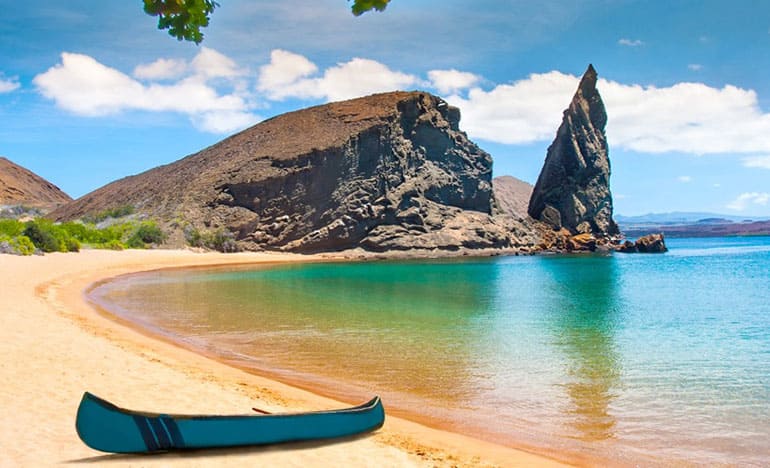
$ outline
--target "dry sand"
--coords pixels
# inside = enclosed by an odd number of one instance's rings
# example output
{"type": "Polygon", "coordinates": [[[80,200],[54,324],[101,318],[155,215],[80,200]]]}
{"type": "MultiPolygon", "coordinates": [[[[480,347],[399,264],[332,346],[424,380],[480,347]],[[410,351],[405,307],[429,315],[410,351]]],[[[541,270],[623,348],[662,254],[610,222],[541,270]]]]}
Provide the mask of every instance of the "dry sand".
{"type": "Polygon", "coordinates": [[[47,466],[63,464],[146,466],[389,466],[559,466],[551,459],[435,429],[389,416],[384,427],[372,434],[342,441],[293,444],[267,447],[150,455],[108,455],[90,449],[79,440],[74,427],[77,405],[86,389],[121,406],[148,411],[179,413],[244,413],[254,406],[275,412],[327,409],[348,406],[323,397],[233,368],[143,334],[100,315],[84,299],[83,291],[94,282],[125,273],[169,267],[264,262],[304,262],[314,257],[285,254],[223,254],[160,250],[122,252],[87,250],[77,254],[50,254],[40,257],[0,256],[0,407],[2,411],[0,431],[0,466],[47,466]]]}

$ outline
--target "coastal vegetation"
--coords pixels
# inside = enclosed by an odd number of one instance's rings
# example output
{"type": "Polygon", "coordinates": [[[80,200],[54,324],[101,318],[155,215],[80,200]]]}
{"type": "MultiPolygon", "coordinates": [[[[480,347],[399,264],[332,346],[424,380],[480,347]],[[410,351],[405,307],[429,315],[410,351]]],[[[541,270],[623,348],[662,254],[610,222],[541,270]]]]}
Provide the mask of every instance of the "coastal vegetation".
{"type": "Polygon", "coordinates": [[[143,249],[165,242],[166,235],[154,221],[122,220],[100,227],[95,224],[81,221],[72,221],[64,223],[57,223],[41,218],[26,222],[12,219],[0,219],[0,253],[8,253],[22,255],[31,255],[35,253],[66,252],[77,252],[83,247],[102,249],[122,250],[126,248],[143,249]]]}
{"type": "Polygon", "coordinates": [[[241,250],[238,245],[234,236],[230,231],[221,228],[213,230],[199,230],[190,225],[184,227],[184,236],[186,241],[190,246],[227,253],[236,252],[241,250]]]}

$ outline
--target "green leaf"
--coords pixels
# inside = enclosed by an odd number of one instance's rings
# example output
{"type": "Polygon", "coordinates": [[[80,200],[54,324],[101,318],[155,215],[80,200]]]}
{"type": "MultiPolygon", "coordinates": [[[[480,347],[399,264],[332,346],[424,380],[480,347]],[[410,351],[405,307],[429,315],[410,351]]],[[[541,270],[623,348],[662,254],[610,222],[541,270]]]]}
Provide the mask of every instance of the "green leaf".
{"type": "Polygon", "coordinates": [[[211,14],[219,4],[212,0],[144,0],[144,11],[149,15],[158,17],[158,29],[168,29],[169,34],[179,40],[186,40],[198,44],[202,41],[204,36],[200,29],[208,26],[211,14]]]}
{"type": "Polygon", "coordinates": [[[390,0],[355,0],[351,8],[352,12],[355,16],[359,16],[366,12],[373,10],[380,11],[380,12],[385,10],[390,0]]]}

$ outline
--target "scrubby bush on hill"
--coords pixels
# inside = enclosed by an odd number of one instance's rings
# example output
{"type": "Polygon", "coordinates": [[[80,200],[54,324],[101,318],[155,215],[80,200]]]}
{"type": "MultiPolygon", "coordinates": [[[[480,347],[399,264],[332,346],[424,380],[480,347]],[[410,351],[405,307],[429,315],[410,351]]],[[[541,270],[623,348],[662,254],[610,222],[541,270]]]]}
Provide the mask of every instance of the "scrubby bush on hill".
{"type": "Polygon", "coordinates": [[[209,249],[227,253],[236,252],[240,250],[235,240],[235,236],[229,231],[221,228],[213,231],[201,231],[189,225],[184,228],[185,239],[190,246],[209,249]]]}
{"type": "Polygon", "coordinates": [[[83,217],[83,223],[96,224],[110,218],[118,219],[135,213],[135,208],[131,205],[121,205],[98,213],[93,215],[83,217]]]}
{"type": "Polygon", "coordinates": [[[138,227],[133,232],[126,242],[127,246],[131,248],[145,248],[149,244],[160,244],[164,242],[167,237],[154,221],[145,221],[140,223],[138,227]]]}
{"type": "Polygon", "coordinates": [[[42,211],[38,208],[21,205],[5,205],[0,207],[0,219],[16,219],[24,217],[38,217],[42,215],[42,211]]]}

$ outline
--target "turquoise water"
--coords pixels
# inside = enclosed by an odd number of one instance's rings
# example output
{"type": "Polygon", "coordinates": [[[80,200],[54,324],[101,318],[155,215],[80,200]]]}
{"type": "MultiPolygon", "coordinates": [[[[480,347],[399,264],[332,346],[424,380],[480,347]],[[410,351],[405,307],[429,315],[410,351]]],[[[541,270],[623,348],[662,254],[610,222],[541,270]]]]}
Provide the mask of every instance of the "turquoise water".
{"type": "Polygon", "coordinates": [[[592,459],[602,464],[667,464],[674,463],[768,465],[770,458],[770,238],[669,239],[670,252],[663,255],[618,255],[542,256],[443,261],[380,262],[158,272],[121,278],[94,289],[92,298],[115,313],[194,348],[218,355],[222,359],[355,402],[378,392],[389,411],[501,443],[592,459]]]}

